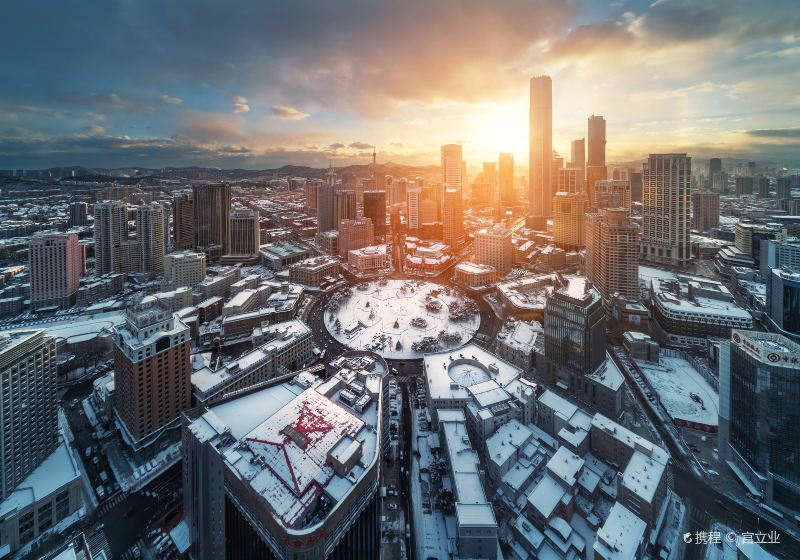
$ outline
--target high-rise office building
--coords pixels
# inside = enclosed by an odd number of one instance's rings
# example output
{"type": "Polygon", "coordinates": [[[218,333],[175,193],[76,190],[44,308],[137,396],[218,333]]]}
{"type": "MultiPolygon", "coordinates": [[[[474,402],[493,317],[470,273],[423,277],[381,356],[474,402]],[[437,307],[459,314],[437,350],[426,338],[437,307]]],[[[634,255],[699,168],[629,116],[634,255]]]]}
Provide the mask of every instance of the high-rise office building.
{"type": "Polygon", "coordinates": [[[553,241],[557,246],[566,250],[575,250],[585,245],[584,233],[585,217],[589,205],[585,193],[575,193],[557,192],[552,201],[553,213],[553,241]]]}
{"type": "Polygon", "coordinates": [[[588,166],[606,166],[606,120],[601,116],[591,115],[588,119],[588,166]]]}
{"type": "Polygon", "coordinates": [[[739,176],[735,178],[735,193],[738,198],[745,195],[753,195],[753,185],[754,181],[753,177],[749,176],[739,176]]]}
{"type": "Polygon", "coordinates": [[[767,176],[762,175],[756,178],[755,183],[756,195],[761,198],[765,198],[769,197],[770,186],[770,182],[767,176]]]}
{"type": "Polygon", "coordinates": [[[421,223],[421,202],[422,188],[415,186],[406,188],[407,202],[407,211],[406,215],[407,219],[407,228],[410,230],[419,230],[421,223]]]}
{"type": "Polygon", "coordinates": [[[728,192],[728,185],[729,177],[728,173],[723,171],[719,171],[714,174],[711,178],[711,187],[714,192],[720,193],[724,194],[728,192]]]}
{"type": "Polygon", "coordinates": [[[311,213],[316,211],[318,207],[319,191],[324,182],[318,179],[311,179],[306,182],[305,186],[306,204],[305,204],[307,212],[311,213]]]}
{"type": "Polygon", "coordinates": [[[476,263],[483,265],[488,265],[493,266],[499,278],[505,277],[511,271],[513,258],[512,231],[498,225],[491,228],[485,228],[476,232],[474,241],[475,259],[476,263]]]}
{"type": "Polygon", "coordinates": [[[356,195],[354,190],[338,190],[334,192],[333,203],[333,229],[337,229],[342,220],[351,220],[356,218],[356,195]]]}
{"type": "Polygon", "coordinates": [[[462,158],[462,146],[458,144],[448,144],[441,146],[441,174],[442,188],[456,188],[463,191],[465,183],[464,170],[464,162],[462,158]]]}
{"type": "Polygon", "coordinates": [[[69,206],[70,218],[69,223],[70,227],[79,227],[88,225],[88,204],[85,202],[72,202],[69,206]]]}
{"type": "MultiPolygon", "coordinates": [[[[784,335],[800,343],[800,268],[792,268],[788,262],[783,262],[780,268],[767,268],[766,286],[767,290],[766,301],[767,324],[770,330],[784,335]]],[[[797,255],[785,254],[784,260],[797,255]]]]}
{"type": "Polygon", "coordinates": [[[206,276],[206,255],[201,252],[187,251],[174,252],[165,256],[165,282],[170,290],[182,287],[187,287],[194,288],[204,280],[206,276]]]}
{"type": "Polygon", "coordinates": [[[640,299],[638,276],[639,227],[630,219],[627,211],[621,208],[610,208],[586,214],[586,237],[585,270],[586,276],[595,286],[602,296],[606,312],[609,313],[611,298],[618,294],[632,303],[640,299]]]}
{"type": "Polygon", "coordinates": [[[381,236],[386,233],[386,227],[387,215],[386,208],[387,198],[385,190],[364,191],[363,213],[365,217],[371,219],[374,229],[375,235],[381,236]]]}
{"type": "Polygon", "coordinates": [[[106,201],[95,204],[94,209],[95,275],[99,276],[111,273],[123,272],[124,267],[123,262],[124,258],[122,246],[123,242],[128,240],[127,208],[124,202],[116,201],[106,201]]]}
{"type": "Polygon", "coordinates": [[[571,159],[568,167],[579,169],[579,178],[581,185],[581,190],[583,190],[586,177],[586,166],[585,143],[585,137],[571,141],[571,159]]]}
{"type": "Polygon", "coordinates": [[[454,188],[447,188],[444,193],[444,203],[442,209],[442,221],[443,241],[451,246],[455,250],[459,249],[464,243],[464,229],[463,200],[461,190],[454,188]]]}
{"type": "Polygon", "coordinates": [[[800,511],[800,470],[797,465],[800,454],[800,424],[798,416],[800,409],[800,345],[779,334],[733,329],[730,341],[720,346],[719,407],[719,452],[746,486],[762,496],[764,503],[794,516],[800,511]]]}
{"type": "Polygon", "coordinates": [[[172,200],[172,207],[173,219],[172,228],[173,242],[175,250],[182,250],[191,249],[194,245],[194,218],[193,195],[191,191],[182,191],[173,193],[172,200]]]}
{"type": "Polygon", "coordinates": [[[347,259],[349,250],[359,249],[370,246],[374,244],[374,228],[371,218],[362,217],[364,218],[347,219],[340,222],[338,230],[338,246],[339,254],[347,259]]]}
{"type": "Polygon", "coordinates": [[[651,154],[643,166],[643,225],[641,241],[641,258],[653,261],[669,263],[684,266],[691,257],[690,233],[691,211],[690,189],[691,185],[691,158],[683,154],[651,154]]]}
{"type": "Polygon", "coordinates": [[[792,199],[791,189],[792,191],[791,183],[791,179],[788,177],[780,177],[776,179],[776,197],[778,200],[785,199],[792,199]]]}
{"type": "Polygon", "coordinates": [[[641,170],[630,170],[628,174],[631,190],[631,202],[642,202],[643,192],[643,175],[641,170]]]}
{"type": "Polygon", "coordinates": [[[590,204],[593,208],[623,208],[630,212],[631,206],[631,183],[629,179],[597,180],[594,185],[593,198],[590,204]]]}
{"type": "Polygon", "coordinates": [[[318,229],[320,233],[330,231],[337,229],[337,225],[334,220],[334,202],[335,186],[328,184],[320,184],[317,190],[317,207],[318,229]]]}
{"type": "Polygon", "coordinates": [[[55,339],[45,335],[45,330],[32,330],[0,333],[0,381],[3,387],[0,414],[0,475],[2,479],[0,486],[0,499],[4,500],[58,447],[59,433],[57,410],[57,372],[55,339]]]}
{"type": "Polygon", "coordinates": [[[224,183],[197,184],[193,186],[194,225],[195,249],[205,251],[210,260],[216,260],[228,252],[230,232],[231,190],[230,183],[224,183]]]}
{"type": "Polygon", "coordinates": [[[699,232],[705,232],[713,228],[719,227],[720,219],[720,198],[719,194],[703,189],[692,193],[692,227],[699,232]]]}
{"type": "Polygon", "coordinates": [[[710,158],[709,163],[709,179],[713,179],[715,174],[722,171],[722,160],[719,158],[710,158]]]}
{"type": "Polygon", "coordinates": [[[541,226],[542,218],[551,216],[552,190],[552,81],[549,76],[537,76],[530,79],[529,130],[529,215],[534,218],[533,226],[541,226]]]}
{"type": "Polygon", "coordinates": [[[500,202],[501,206],[513,206],[516,202],[516,198],[514,186],[514,157],[513,153],[500,153],[498,166],[499,168],[498,175],[500,202]]]}
{"type": "Polygon", "coordinates": [[[31,307],[35,310],[50,306],[71,307],[75,302],[75,296],[80,286],[80,278],[84,268],[83,252],[78,241],[78,235],[74,233],[45,232],[34,235],[31,239],[29,245],[30,292],[31,307]]]}
{"type": "Polygon", "coordinates": [[[606,349],[605,317],[599,292],[584,277],[568,276],[564,278],[566,285],[555,290],[547,300],[545,309],[544,326],[545,354],[548,361],[560,367],[586,374],[593,372],[605,361],[606,349]]]}
{"type": "Polygon", "coordinates": [[[136,230],[137,240],[140,252],[140,271],[152,274],[161,274],[164,270],[165,247],[164,242],[164,215],[163,208],[158,202],[137,206],[136,223],[136,230]]]}
{"type": "Polygon", "coordinates": [[[582,170],[578,168],[569,167],[559,169],[557,177],[558,183],[556,193],[576,193],[583,192],[583,182],[580,175],[582,170]]]}
{"type": "Polygon", "coordinates": [[[257,262],[259,256],[260,238],[260,234],[259,215],[258,211],[246,208],[237,208],[230,214],[230,248],[225,260],[236,262],[257,262]]]}
{"type": "Polygon", "coordinates": [[[175,422],[181,412],[191,405],[191,375],[192,369],[190,357],[191,336],[189,327],[156,301],[127,308],[126,322],[114,329],[115,411],[121,428],[135,447],[140,442],[162,428],[175,422]]]}

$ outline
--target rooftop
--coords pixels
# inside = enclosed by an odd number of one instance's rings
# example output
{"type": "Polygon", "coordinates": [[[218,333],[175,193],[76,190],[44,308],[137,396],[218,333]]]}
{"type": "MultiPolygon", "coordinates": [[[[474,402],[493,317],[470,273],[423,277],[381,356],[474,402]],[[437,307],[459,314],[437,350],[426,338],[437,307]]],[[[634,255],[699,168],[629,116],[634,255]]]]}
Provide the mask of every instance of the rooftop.
{"type": "Polygon", "coordinates": [[[638,548],[644,536],[646,528],[646,523],[620,503],[615,501],[604,524],[597,532],[597,539],[593,548],[609,560],[633,560],[637,558],[638,548]]]}
{"type": "MultiPolygon", "coordinates": [[[[424,369],[428,383],[431,399],[468,399],[472,394],[468,389],[475,385],[481,384],[491,380],[494,384],[490,388],[504,388],[521,376],[521,369],[495,356],[479,345],[472,343],[452,351],[424,355],[424,369]]],[[[491,386],[487,385],[472,390],[475,394],[482,393],[481,389],[487,389],[491,386]]]]}

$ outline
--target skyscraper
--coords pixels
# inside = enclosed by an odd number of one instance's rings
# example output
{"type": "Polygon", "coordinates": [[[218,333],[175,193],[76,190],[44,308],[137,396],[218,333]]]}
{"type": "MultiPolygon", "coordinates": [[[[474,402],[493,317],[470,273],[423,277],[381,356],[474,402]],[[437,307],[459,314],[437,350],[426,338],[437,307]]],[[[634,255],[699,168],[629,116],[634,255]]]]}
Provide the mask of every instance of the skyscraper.
{"type": "Polygon", "coordinates": [[[580,173],[581,173],[581,169],[577,168],[562,168],[558,170],[557,180],[558,180],[557,192],[570,193],[577,193],[583,191],[580,173]]]}
{"type": "Polygon", "coordinates": [[[231,191],[230,183],[224,183],[198,184],[193,186],[195,249],[205,251],[210,261],[218,259],[228,251],[230,231],[231,191]]]}
{"type": "Polygon", "coordinates": [[[459,249],[464,243],[463,201],[461,191],[456,188],[446,188],[444,195],[444,202],[442,210],[443,241],[451,246],[455,250],[459,249]]]}
{"type": "Polygon", "coordinates": [[[593,200],[593,193],[595,181],[607,179],[606,156],[606,120],[601,116],[591,115],[588,119],[588,156],[586,172],[586,188],[590,200],[593,200]]]}
{"type": "MultiPolygon", "coordinates": [[[[769,330],[780,333],[800,344],[800,269],[792,268],[788,262],[781,263],[782,268],[772,268],[766,267],[766,305],[767,323],[769,330]]],[[[788,261],[791,255],[790,251],[783,251],[783,260],[788,261]]]]}
{"type": "Polygon", "coordinates": [[[386,209],[386,191],[381,190],[379,191],[364,191],[364,197],[363,210],[364,216],[372,221],[375,235],[384,235],[386,231],[386,220],[387,216],[386,209]]]}
{"type": "Polygon", "coordinates": [[[565,285],[555,290],[546,302],[544,322],[545,355],[547,360],[559,368],[576,372],[581,376],[595,371],[605,360],[606,350],[605,316],[603,312],[600,294],[585,278],[576,276],[564,276],[565,285]]]}
{"type": "Polygon", "coordinates": [[[719,194],[703,189],[692,193],[692,227],[699,232],[704,232],[720,226],[720,198],[719,194]]]}
{"type": "Polygon", "coordinates": [[[516,203],[516,199],[514,187],[514,158],[513,153],[499,153],[499,190],[501,206],[512,206],[516,203]]]}
{"type": "Polygon", "coordinates": [[[630,218],[627,212],[620,208],[610,208],[586,214],[586,237],[585,270],[586,276],[595,286],[602,296],[606,313],[610,312],[610,300],[616,293],[632,302],[639,301],[638,263],[639,241],[639,228],[630,218]]]}
{"type": "Polygon", "coordinates": [[[333,203],[333,229],[337,229],[342,220],[351,220],[356,218],[356,195],[354,190],[338,190],[334,192],[333,203]]]}
{"type": "Polygon", "coordinates": [[[173,222],[172,227],[173,241],[175,250],[185,250],[194,247],[194,219],[193,196],[192,191],[173,192],[172,201],[173,222]]]}
{"type": "Polygon", "coordinates": [[[606,166],[606,120],[601,116],[591,115],[588,119],[588,166],[606,166]]]}
{"type": "Polygon", "coordinates": [[[571,159],[569,167],[579,169],[579,175],[581,184],[581,188],[583,191],[583,185],[585,182],[586,176],[585,141],[585,137],[571,141],[571,159]]]}
{"type": "Polygon", "coordinates": [[[709,161],[709,179],[713,178],[715,174],[722,171],[722,160],[719,158],[711,158],[709,161]]]}
{"type": "Polygon", "coordinates": [[[552,189],[551,167],[552,155],[552,79],[548,76],[537,76],[530,79],[529,148],[529,215],[534,218],[536,222],[542,222],[542,218],[551,216],[552,189]]]}
{"type": "Polygon", "coordinates": [[[56,396],[57,385],[55,339],[45,335],[45,330],[31,330],[0,334],[0,382],[3,388],[0,415],[0,473],[2,479],[0,486],[1,499],[5,500],[18,485],[57,448],[59,437],[56,396]]]}
{"type": "Polygon", "coordinates": [[[136,225],[136,232],[139,248],[141,252],[140,263],[140,271],[153,274],[160,274],[164,272],[164,259],[165,253],[163,208],[158,202],[142,205],[137,208],[136,225]]]}
{"type": "Polygon", "coordinates": [[[49,306],[56,306],[67,308],[74,304],[76,294],[80,285],[80,277],[83,271],[83,254],[78,242],[78,235],[74,233],[46,232],[34,235],[31,239],[29,245],[30,293],[31,306],[34,310],[49,306]]]}
{"type": "Polygon", "coordinates": [[[318,179],[311,179],[305,183],[306,207],[306,212],[316,211],[318,207],[319,190],[324,183],[318,179]]]}
{"type": "Polygon", "coordinates": [[[407,201],[407,210],[406,214],[407,218],[407,228],[410,230],[419,230],[421,223],[421,196],[422,188],[415,186],[410,186],[406,189],[407,201]]]}
{"type": "Polygon", "coordinates": [[[259,213],[254,210],[246,208],[237,208],[231,213],[230,220],[230,247],[226,260],[237,262],[257,262],[259,254],[260,238],[259,213]]]}
{"type": "Polygon", "coordinates": [[[191,405],[191,374],[192,370],[189,350],[191,343],[190,329],[181,319],[171,314],[156,301],[128,308],[126,312],[126,322],[114,329],[115,410],[120,426],[127,434],[134,447],[146,437],[177,420],[180,413],[191,405]]]}
{"type": "Polygon", "coordinates": [[[505,277],[511,271],[513,255],[512,235],[511,231],[498,225],[494,227],[480,230],[475,233],[475,239],[474,243],[475,253],[475,259],[478,264],[489,265],[495,268],[499,278],[505,277]]]}
{"type": "Polygon", "coordinates": [[[334,197],[335,187],[328,183],[319,185],[316,191],[317,197],[317,209],[318,229],[319,233],[335,230],[337,226],[334,221],[334,197]]]}
{"type": "Polygon", "coordinates": [[[631,186],[629,179],[607,179],[595,181],[593,195],[594,199],[590,202],[590,206],[594,208],[623,208],[630,212],[631,206],[631,186]]]}
{"type": "Polygon", "coordinates": [[[800,409],[800,345],[779,334],[738,330],[731,332],[731,341],[720,346],[719,407],[719,451],[722,458],[735,467],[732,471],[749,487],[755,487],[767,505],[794,515],[800,512],[800,470],[797,465],[800,454],[800,424],[798,416],[800,409]]]}
{"type": "Polygon", "coordinates": [[[458,144],[448,144],[441,146],[441,160],[442,188],[456,188],[463,191],[465,179],[463,171],[464,165],[462,158],[462,146],[458,144]]]}
{"type": "Polygon", "coordinates": [[[69,204],[70,218],[69,223],[70,227],[86,226],[88,223],[88,206],[86,202],[73,202],[69,204]]]}
{"type": "Polygon", "coordinates": [[[123,271],[123,263],[124,259],[122,243],[128,239],[127,209],[125,203],[118,201],[106,201],[95,205],[94,210],[95,274],[99,276],[111,273],[118,273],[123,271]]]}
{"type": "Polygon", "coordinates": [[[684,266],[691,257],[690,230],[691,210],[690,206],[691,168],[691,158],[685,154],[651,154],[643,166],[643,225],[641,241],[641,258],[652,261],[669,263],[684,266]]]}
{"type": "Polygon", "coordinates": [[[754,181],[753,177],[745,176],[740,176],[735,178],[735,193],[738,198],[745,195],[751,195],[753,192],[753,185],[754,181]]]}

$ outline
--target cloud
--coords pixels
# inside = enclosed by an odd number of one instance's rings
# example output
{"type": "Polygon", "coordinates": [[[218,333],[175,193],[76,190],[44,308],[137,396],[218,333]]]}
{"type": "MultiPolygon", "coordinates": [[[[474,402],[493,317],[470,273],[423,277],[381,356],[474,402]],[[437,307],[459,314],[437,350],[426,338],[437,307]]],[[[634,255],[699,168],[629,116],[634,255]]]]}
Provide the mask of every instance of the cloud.
{"type": "Polygon", "coordinates": [[[292,107],[277,105],[270,108],[273,118],[284,120],[301,120],[310,116],[309,114],[298,110],[292,107]]]}
{"type": "Polygon", "coordinates": [[[356,141],[358,142],[353,142],[348,145],[348,147],[360,150],[365,150],[373,148],[373,145],[365,142],[356,141]]]}
{"type": "Polygon", "coordinates": [[[233,98],[234,106],[234,113],[246,113],[250,111],[250,107],[246,98],[242,96],[236,96],[233,98]]]}
{"type": "Polygon", "coordinates": [[[181,98],[169,96],[167,95],[162,95],[161,99],[163,103],[174,105],[179,105],[183,103],[183,101],[181,98]]]}
{"type": "Polygon", "coordinates": [[[346,146],[342,143],[336,142],[337,143],[333,143],[328,146],[328,149],[332,151],[336,151],[345,147],[346,146]]]}
{"type": "Polygon", "coordinates": [[[745,133],[749,136],[763,138],[788,139],[800,139],[800,128],[783,128],[781,129],[770,129],[750,130],[745,133]]]}
{"type": "Polygon", "coordinates": [[[54,102],[59,103],[93,109],[93,113],[98,111],[109,112],[150,114],[154,111],[153,107],[129,97],[120,95],[114,92],[96,93],[79,93],[69,92],[54,96],[54,102]]]}

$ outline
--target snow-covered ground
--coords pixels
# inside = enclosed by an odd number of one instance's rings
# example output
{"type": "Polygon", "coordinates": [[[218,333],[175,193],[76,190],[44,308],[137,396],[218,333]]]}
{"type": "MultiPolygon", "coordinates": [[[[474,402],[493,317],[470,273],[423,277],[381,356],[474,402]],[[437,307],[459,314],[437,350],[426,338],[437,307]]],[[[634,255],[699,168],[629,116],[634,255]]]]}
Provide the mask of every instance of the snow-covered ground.
{"type": "Polygon", "coordinates": [[[423,281],[391,280],[380,280],[344,289],[335,296],[339,303],[338,310],[329,306],[325,313],[325,324],[331,335],[343,344],[353,349],[374,351],[389,359],[411,359],[421,357],[424,353],[461,347],[469,341],[480,327],[480,314],[473,300],[459,290],[423,281]],[[415,344],[429,337],[428,343],[439,347],[413,348],[415,344]],[[464,320],[452,320],[452,316],[466,307],[467,311],[463,314],[464,320]],[[352,294],[348,297],[342,295],[351,289],[352,294]],[[444,330],[445,336],[439,336],[444,330]]]}
{"type": "Polygon", "coordinates": [[[675,357],[661,356],[659,365],[637,359],[637,364],[657,393],[663,406],[673,419],[713,426],[718,426],[718,416],[719,396],[697,370],[687,361],[681,358],[675,357]]]}

